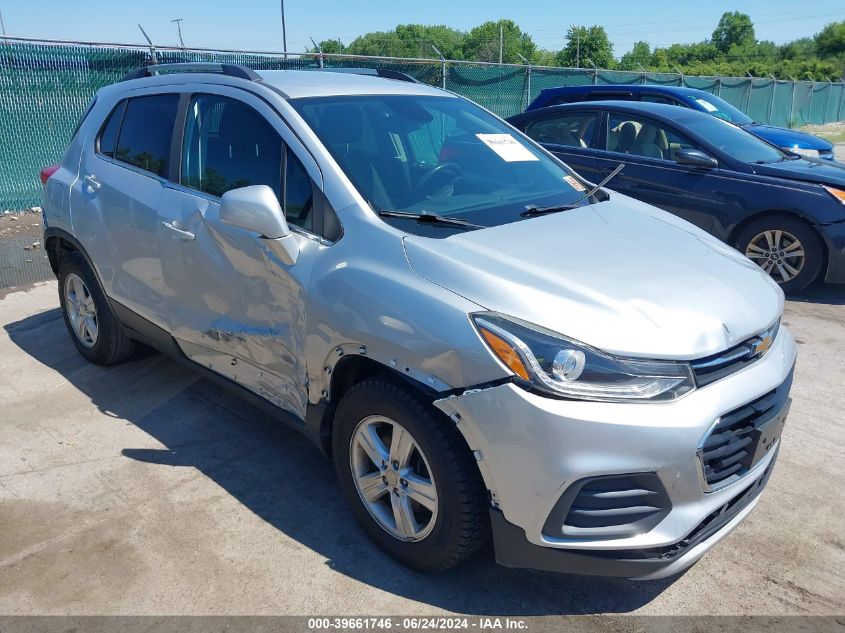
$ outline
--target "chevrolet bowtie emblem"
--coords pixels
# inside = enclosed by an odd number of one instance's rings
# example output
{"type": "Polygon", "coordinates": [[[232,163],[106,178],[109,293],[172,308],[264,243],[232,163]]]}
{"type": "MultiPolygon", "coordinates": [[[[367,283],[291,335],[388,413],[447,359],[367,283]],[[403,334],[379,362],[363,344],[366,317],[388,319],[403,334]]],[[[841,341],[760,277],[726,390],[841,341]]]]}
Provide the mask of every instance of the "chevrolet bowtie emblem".
{"type": "Polygon", "coordinates": [[[764,354],[768,351],[771,346],[773,342],[773,337],[771,334],[767,334],[759,339],[759,340],[752,343],[752,356],[759,356],[764,354]]]}

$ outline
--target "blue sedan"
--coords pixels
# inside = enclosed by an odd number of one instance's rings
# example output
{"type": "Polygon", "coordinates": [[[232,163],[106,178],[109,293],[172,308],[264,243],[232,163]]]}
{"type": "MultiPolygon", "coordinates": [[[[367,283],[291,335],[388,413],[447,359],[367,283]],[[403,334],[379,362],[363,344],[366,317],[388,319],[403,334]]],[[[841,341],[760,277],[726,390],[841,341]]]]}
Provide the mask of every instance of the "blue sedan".
{"type": "Polygon", "coordinates": [[[568,103],[602,100],[632,100],[682,106],[710,114],[730,122],[785,150],[816,158],[835,160],[834,148],[831,143],[817,136],[794,130],[756,122],[738,109],[717,96],[705,91],[683,87],[646,84],[642,85],[593,85],[556,87],[542,90],[525,111],[568,103]]]}
{"type": "Polygon", "coordinates": [[[725,241],[760,265],[788,292],[802,289],[820,276],[832,283],[845,283],[845,165],[838,162],[807,158],[784,151],[730,123],[697,111],[664,104],[621,101],[598,101],[555,106],[528,111],[510,118],[509,122],[592,181],[600,181],[622,162],[626,167],[608,186],[612,189],[676,214],[725,241]]]}

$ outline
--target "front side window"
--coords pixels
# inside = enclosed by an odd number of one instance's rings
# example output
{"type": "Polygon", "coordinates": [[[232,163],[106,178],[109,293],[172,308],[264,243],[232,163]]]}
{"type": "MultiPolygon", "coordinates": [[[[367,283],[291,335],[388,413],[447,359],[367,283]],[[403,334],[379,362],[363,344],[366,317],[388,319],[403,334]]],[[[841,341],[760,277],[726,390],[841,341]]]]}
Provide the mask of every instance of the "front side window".
{"type": "Polygon", "coordinates": [[[696,144],[673,129],[648,119],[625,113],[610,113],[608,125],[607,150],[631,155],[664,160],[675,160],[675,153],[681,149],[698,149],[696,144]]]}
{"type": "Polygon", "coordinates": [[[767,163],[788,160],[790,156],[776,147],[737,126],[715,117],[697,116],[685,121],[685,125],[694,133],[706,139],[712,145],[737,160],[747,163],[767,163]]]}
{"type": "Polygon", "coordinates": [[[133,165],[162,177],[167,176],[171,140],[178,102],[178,95],[166,94],[131,98],[126,106],[114,156],[118,160],[133,165]]]}
{"type": "Polygon", "coordinates": [[[597,115],[593,113],[560,113],[533,121],[526,126],[526,134],[539,143],[559,145],[581,148],[593,148],[593,137],[597,124],[597,115]]]}
{"type": "Polygon", "coordinates": [[[201,95],[194,98],[189,106],[183,144],[181,175],[181,184],[214,196],[221,196],[227,191],[245,186],[262,184],[271,187],[281,200],[281,180],[284,145],[281,138],[264,117],[251,107],[238,100],[214,95],[201,95]]]}
{"type": "MultiPolygon", "coordinates": [[[[572,204],[582,199],[587,186],[576,174],[513,131],[507,124],[468,101],[451,96],[393,95],[370,96],[351,95],[292,99],[290,103],[310,126],[362,196],[377,211],[393,210],[458,217],[485,226],[517,221],[528,205],[546,206],[572,204]]],[[[403,228],[415,230],[411,223],[404,223],[403,228]]]]}

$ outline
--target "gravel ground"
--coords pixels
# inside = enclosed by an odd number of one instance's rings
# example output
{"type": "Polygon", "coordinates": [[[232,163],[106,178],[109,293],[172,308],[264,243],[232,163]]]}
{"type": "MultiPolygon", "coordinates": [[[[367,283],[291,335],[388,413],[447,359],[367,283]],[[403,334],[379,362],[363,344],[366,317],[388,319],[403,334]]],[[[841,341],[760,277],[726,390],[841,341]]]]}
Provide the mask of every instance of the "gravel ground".
{"type": "Polygon", "coordinates": [[[39,281],[50,279],[53,275],[42,242],[43,238],[40,208],[36,207],[25,211],[0,211],[0,289],[21,287],[39,281]]]}
{"type": "MultiPolygon", "coordinates": [[[[800,352],[792,395],[794,399],[777,465],[759,505],[741,526],[681,577],[653,582],[617,581],[506,569],[494,565],[489,549],[450,573],[431,577],[406,570],[381,553],[358,528],[337,487],[331,464],[300,436],[273,424],[240,401],[155,353],[143,353],[130,362],[106,369],[88,364],[75,352],[58,310],[55,281],[0,295],[0,574],[0,614],[496,614],[518,616],[572,614],[719,615],[829,615],[845,613],[845,461],[843,358],[845,351],[845,287],[821,287],[787,304],[785,320],[798,340],[800,352]]],[[[601,630],[603,622],[590,619],[582,630],[601,630]]]]}

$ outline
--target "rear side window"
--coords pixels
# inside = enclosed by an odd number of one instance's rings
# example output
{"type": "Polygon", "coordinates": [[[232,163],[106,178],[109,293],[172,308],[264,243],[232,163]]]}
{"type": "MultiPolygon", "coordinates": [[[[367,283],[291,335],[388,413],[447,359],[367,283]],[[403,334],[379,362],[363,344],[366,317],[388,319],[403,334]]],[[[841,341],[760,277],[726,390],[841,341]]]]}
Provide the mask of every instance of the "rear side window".
{"type": "Polygon", "coordinates": [[[131,98],[127,103],[114,156],[118,160],[138,167],[162,177],[167,175],[171,140],[178,102],[178,95],[170,94],[131,98]]]}
{"type": "Polygon", "coordinates": [[[583,148],[593,147],[594,132],[597,126],[597,115],[593,113],[571,112],[550,115],[527,124],[525,131],[528,136],[540,143],[583,148]]]}
{"type": "Polygon", "coordinates": [[[281,180],[284,145],[280,137],[265,118],[245,103],[234,99],[212,95],[201,95],[194,98],[189,107],[184,138],[181,176],[182,185],[216,196],[221,196],[229,190],[246,186],[263,184],[270,186],[281,200],[281,180]]]}
{"type": "Polygon", "coordinates": [[[114,156],[116,148],[118,135],[126,107],[127,101],[123,100],[116,106],[107,119],[102,128],[98,142],[98,151],[102,154],[110,157],[114,156]]]}

